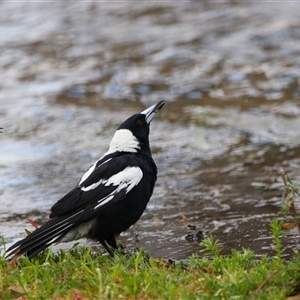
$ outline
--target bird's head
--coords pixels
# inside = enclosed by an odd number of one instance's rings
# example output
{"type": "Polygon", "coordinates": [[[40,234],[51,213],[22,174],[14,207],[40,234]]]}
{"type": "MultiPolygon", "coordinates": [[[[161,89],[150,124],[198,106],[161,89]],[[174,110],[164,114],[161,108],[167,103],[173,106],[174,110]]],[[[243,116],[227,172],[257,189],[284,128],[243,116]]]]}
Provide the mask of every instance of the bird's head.
{"type": "Polygon", "coordinates": [[[138,114],[135,114],[123,122],[118,128],[111,142],[110,147],[108,152],[110,153],[118,151],[123,152],[136,152],[144,147],[149,147],[149,127],[151,122],[155,116],[160,110],[163,106],[165,102],[164,101],[160,101],[138,114]]]}

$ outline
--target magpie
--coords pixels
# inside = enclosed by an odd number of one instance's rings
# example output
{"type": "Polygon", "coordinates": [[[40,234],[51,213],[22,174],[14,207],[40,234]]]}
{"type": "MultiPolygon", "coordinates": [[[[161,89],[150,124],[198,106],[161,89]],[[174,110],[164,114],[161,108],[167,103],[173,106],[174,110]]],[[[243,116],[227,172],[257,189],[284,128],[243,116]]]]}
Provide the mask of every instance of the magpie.
{"type": "Polygon", "coordinates": [[[149,142],[149,129],[151,121],[164,105],[164,101],[161,101],[138,114],[131,116],[120,125],[112,138],[108,151],[88,169],[81,179],[78,185],[53,205],[48,221],[21,240],[12,245],[7,251],[6,257],[15,260],[21,255],[26,255],[30,259],[52,244],[76,240],[84,237],[99,241],[110,255],[113,256],[113,250],[117,249],[116,237],[135,223],[141,217],[152,194],[157,177],[157,167],[152,157],[149,142]]]}

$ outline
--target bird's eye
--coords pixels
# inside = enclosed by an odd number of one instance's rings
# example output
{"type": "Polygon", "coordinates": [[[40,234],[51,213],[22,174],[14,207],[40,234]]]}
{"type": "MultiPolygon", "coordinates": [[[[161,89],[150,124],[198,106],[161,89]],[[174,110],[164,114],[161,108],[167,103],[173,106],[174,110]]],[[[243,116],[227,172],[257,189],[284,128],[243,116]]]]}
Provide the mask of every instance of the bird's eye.
{"type": "Polygon", "coordinates": [[[136,120],[136,123],[137,125],[142,126],[143,124],[143,120],[139,118],[136,120]]]}

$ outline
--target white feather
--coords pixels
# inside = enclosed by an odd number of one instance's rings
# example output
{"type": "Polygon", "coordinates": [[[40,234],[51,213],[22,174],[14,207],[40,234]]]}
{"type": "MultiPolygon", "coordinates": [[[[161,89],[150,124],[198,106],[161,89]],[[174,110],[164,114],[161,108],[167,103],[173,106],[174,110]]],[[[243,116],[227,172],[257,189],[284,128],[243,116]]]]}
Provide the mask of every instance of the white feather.
{"type": "Polygon", "coordinates": [[[91,174],[95,169],[97,162],[95,162],[82,177],[79,183],[79,185],[83,183],[91,174]]]}
{"type": "Polygon", "coordinates": [[[85,192],[89,191],[98,187],[99,185],[104,184],[106,184],[104,183],[108,181],[106,180],[102,180],[101,178],[99,181],[91,185],[86,187],[82,187],[81,190],[85,192]]]}
{"type": "Polygon", "coordinates": [[[120,129],[115,132],[115,133],[110,145],[108,152],[105,153],[105,155],[116,152],[127,152],[136,153],[140,148],[139,143],[137,139],[132,133],[130,130],[126,129],[120,129]]]}
{"type": "MultiPolygon", "coordinates": [[[[94,163],[82,177],[79,183],[79,185],[83,183],[93,172],[96,169],[96,166],[99,160],[101,160],[104,156],[102,157],[94,163]]],[[[113,158],[110,158],[108,159],[102,163],[97,167],[98,168],[112,159],[113,158]]]]}
{"type": "Polygon", "coordinates": [[[107,203],[114,198],[114,195],[110,194],[109,196],[98,201],[99,204],[98,205],[94,207],[94,211],[95,210],[100,207],[107,203]]]}
{"type": "Polygon", "coordinates": [[[117,192],[121,191],[122,189],[126,189],[126,194],[131,190],[139,183],[143,176],[143,174],[142,170],[138,167],[127,167],[122,171],[116,174],[110,178],[106,181],[105,186],[111,186],[109,185],[117,186],[117,188],[106,197],[99,200],[98,203],[100,203],[96,206],[95,206],[94,210],[102,206],[107,203],[114,198],[114,194],[117,192]]]}
{"type": "MultiPolygon", "coordinates": [[[[130,191],[131,189],[139,183],[143,176],[143,174],[142,170],[138,167],[126,167],[124,170],[110,177],[105,184],[105,186],[113,185],[116,186],[116,185],[120,186],[125,184],[126,188],[126,192],[130,191]]],[[[125,188],[123,187],[118,190],[125,188]]]]}
{"type": "Polygon", "coordinates": [[[108,179],[106,180],[101,179],[97,182],[89,186],[80,188],[82,191],[86,192],[96,188],[100,185],[102,184],[106,186],[114,185],[113,186],[119,185],[118,190],[118,191],[124,188],[127,188],[126,193],[139,183],[143,175],[142,170],[138,167],[127,167],[122,171],[114,175],[108,179]]]}

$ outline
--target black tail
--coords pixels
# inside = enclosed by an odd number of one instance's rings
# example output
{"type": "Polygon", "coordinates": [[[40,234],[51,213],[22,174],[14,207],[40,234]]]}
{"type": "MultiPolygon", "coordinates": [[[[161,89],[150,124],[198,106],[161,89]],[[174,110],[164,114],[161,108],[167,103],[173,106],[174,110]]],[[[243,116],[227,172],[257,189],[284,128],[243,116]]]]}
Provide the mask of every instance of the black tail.
{"type": "Polygon", "coordinates": [[[43,250],[56,242],[70,230],[76,227],[73,222],[70,222],[70,218],[63,219],[53,218],[30,234],[28,236],[12,245],[6,252],[6,258],[12,259],[21,255],[27,255],[31,259],[43,250]]]}

